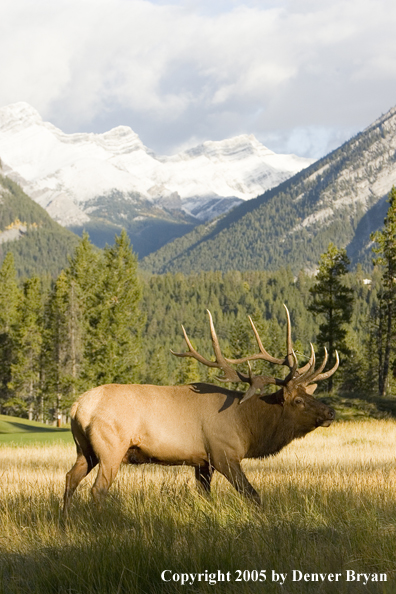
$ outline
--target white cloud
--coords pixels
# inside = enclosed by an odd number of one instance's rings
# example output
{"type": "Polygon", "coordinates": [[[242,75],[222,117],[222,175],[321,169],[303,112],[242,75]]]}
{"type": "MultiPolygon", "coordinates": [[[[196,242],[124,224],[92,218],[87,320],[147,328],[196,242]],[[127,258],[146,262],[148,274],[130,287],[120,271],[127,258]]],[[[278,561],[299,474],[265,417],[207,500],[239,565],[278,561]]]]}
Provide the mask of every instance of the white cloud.
{"type": "Polygon", "coordinates": [[[22,100],[30,102],[42,115],[66,131],[89,130],[101,131],[118,124],[130,125],[147,145],[159,151],[170,151],[173,147],[211,138],[218,139],[240,133],[253,133],[271,148],[287,151],[291,146],[296,153],[317,156],[369,123],[396,102],[396,47],[394,40],[396,6],[392,0],[322,0],[264,1],[174,2],[139,0],[38,0],[7,0],[3,2],[0,28],[0,50],[2,58],[2,84],[0,88],[0,105],[22,100]]]}

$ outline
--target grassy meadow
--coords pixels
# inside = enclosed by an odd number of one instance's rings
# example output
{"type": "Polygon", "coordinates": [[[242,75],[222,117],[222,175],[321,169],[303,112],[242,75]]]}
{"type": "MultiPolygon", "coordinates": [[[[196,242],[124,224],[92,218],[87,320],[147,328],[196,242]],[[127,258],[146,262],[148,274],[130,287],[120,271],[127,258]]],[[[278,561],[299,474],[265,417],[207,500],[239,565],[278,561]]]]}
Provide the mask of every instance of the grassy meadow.
{"type": "Polygon", "coordinates": [[[65,474],[74,462],[74,446],[57,438],[45,443],[3,443],[0,447],[1,494],[0,501],[0,594],[102,594],[198,592],[356,593],[396,593],[396,422],[391,420],[363,420],[356,422],[340,422],[327,429],[319,429],[301,440],[296,441],[275,457],[260,461],[244,461],[244,467],[249,479],[262,496],[263,504],[261,509],[245,502],[222,477],[215,473],[212,498],[204,498],[196,491],[192,468],[122,467],[102,510],[93,508],[89,492],[96,470],[81,484],[74,497],[67,526],[61,527],[60,510],[65,474]],[[180,573],[221,572],[232,581],[211,584],[207,581],[182,586],[179,582],[160,580],[164,570],[180,573]],[[342,573],[338,583],[292,581],[292,569],[304,573],[342,573]],[[362,573],[387,573],[388,582],[346,582],[347,569],[362,573]],[[288,574],[283,585],[272,581],[272,571],[288,574]],[[253,570],[267,570],[267,581],[259,582],[253,570]],[[238,570],[245,571],[244,580],[237,582],[238,570]]]}

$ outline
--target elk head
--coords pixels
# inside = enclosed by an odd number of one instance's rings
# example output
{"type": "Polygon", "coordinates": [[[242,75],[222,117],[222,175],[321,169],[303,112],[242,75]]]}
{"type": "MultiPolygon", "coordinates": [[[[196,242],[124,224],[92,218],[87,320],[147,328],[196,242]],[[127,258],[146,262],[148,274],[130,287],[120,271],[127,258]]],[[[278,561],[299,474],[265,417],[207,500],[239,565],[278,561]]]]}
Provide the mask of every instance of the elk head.
{"type": "Polygon", "coordinates": [[[191,357],[209,367],[221,370],[223,374],[218,380],[224,382],[240,382],[249,384],[249,388],[239,403],[244,403],[258,392],[263,396],[265,386],[272,384],[279,386],[280,390],[274,396],[280,404],[288,404],[293,407],[294,416],[310,417],[309,423],[314,422],[314,426],[328,426],[335,417],[334,411],[312,397],[317,386],[316,382],[327,379],[337,370],[339,363],[339,358],[336,350],[336,363],[329,371],[323,372],[328,359],[326,348],[324,359],[317,369],[315,369],[315,355],[312,343],[310,359],[305,366],[298,368],[297,358],[292,346],[290,317],[288,309],[285,305],[287,319],[286,356],[282,359],[273,357],[265,350],[257,330],[249,315],[249,320],[259,348],[259,352],[239,359],[228,359],[222,354],[211,314],[208,309],[212,344],[216,360],[212,361],[206,359],[194,349],[183,326],[182,327],[185,339],[189,350],[184,353],[178,353],[171,351],[174,355],[181,357],[191,357]],[[285,379],[281,379],[264,375],[254,375],[251,368],[250,361],[262,360],[288,367],[289,372],[285,379]],[[248,374],[239,371],[233,367],[247,362],[249,370],[248,374]]]}

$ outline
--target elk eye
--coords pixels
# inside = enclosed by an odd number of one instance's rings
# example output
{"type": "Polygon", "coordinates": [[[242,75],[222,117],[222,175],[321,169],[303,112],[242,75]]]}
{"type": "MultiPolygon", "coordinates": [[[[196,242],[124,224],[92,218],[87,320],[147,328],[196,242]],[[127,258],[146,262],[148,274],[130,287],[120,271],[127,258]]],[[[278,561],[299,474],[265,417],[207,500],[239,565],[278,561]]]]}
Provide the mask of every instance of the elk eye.
{"type": "Polygon", "coordinates": [[[297,397],[294,402],[297,404],[303,404],[304,402],[303,398],[299,397],[297,397]]]}

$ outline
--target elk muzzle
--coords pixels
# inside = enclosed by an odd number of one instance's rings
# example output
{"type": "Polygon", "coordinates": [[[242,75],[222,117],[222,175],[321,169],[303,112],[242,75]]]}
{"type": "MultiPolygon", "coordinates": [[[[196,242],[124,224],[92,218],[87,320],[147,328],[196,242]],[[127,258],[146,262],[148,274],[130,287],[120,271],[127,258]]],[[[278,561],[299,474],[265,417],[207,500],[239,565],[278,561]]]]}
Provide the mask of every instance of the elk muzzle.
{"type": "Polygon", "coordinates": [[[321,416],[317,418],[316,427],[326,427],[330,426],[333,421],[334,420],[336,415],[335,410],[331,408],[326,405],[325,404],[323,408],[322,414],[321,416]]]}

